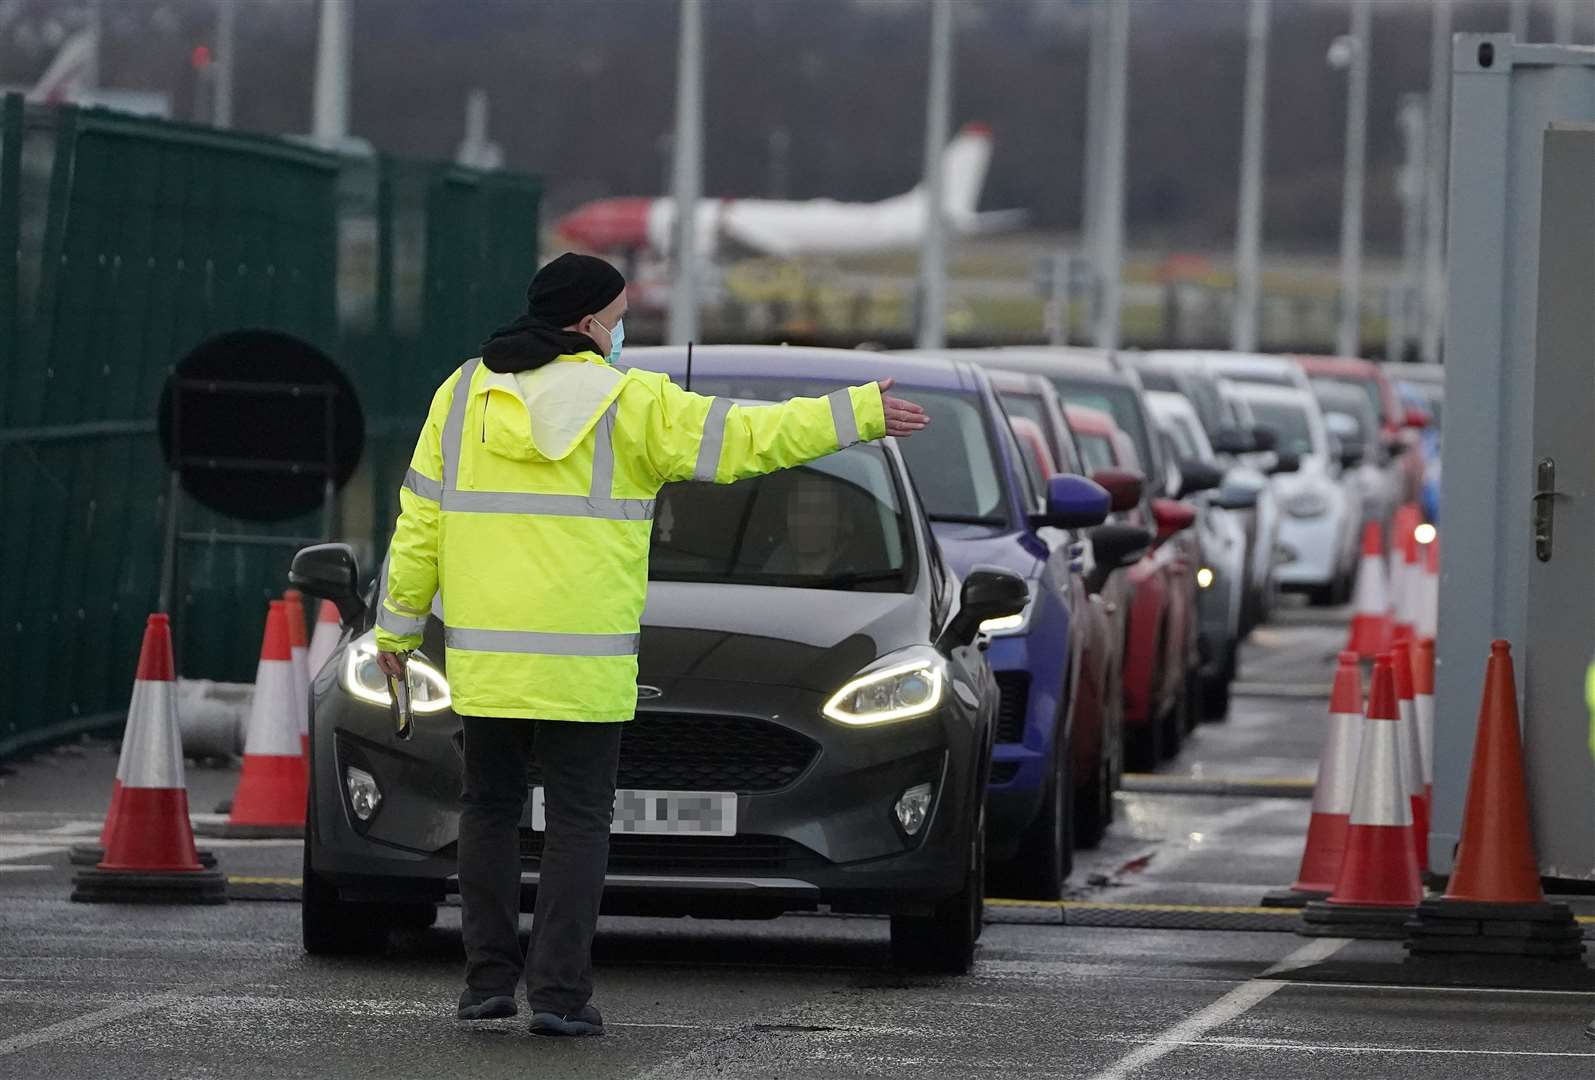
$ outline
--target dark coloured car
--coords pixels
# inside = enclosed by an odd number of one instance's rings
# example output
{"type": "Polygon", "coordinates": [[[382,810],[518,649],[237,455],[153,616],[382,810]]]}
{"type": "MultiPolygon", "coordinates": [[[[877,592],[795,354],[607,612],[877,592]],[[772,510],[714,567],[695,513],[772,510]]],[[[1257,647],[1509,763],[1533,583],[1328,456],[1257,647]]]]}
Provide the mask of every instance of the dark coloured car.
{"type": "MultiPolygon", "coordinates": [[[[1058,899],[1073,865],[1074,775],[1101,776],[1100,739],[1095,760],[1077,761],[1074,734],[1081,695],[1075,693],[1085,645],[1075,608],[1078,576],[1071,529],[1100,523],[1108,513],[1109,493],[1077,475],[1054,477],[1040,490],[1033,485],[1007,417],[986,374],[966,363],[827,349],[718,346],[695,350],[692,390],[766,400],[827,392],[862,378],[895,378],[894,393],[921,403],[931,418],[930,426],[900,446],[940,545],[955,569],[966,574],[979,565],[1003,566],[1029,582],[1031,600],[1022,614],[984,625],[991,642],[987,656],[1002,692],[988,803],[992,858],[1002,894],[1029,898],[1058,899]]],[[[685,349],[639,349],[626,354],[632,363],[685,379],[685,349]]],[[[1082,738],[1081,752],[1094,745],[1082,738]]]]}
{"type": "MultiPolygon", "coordinates": [[[[986,826],[984,808],[999,694],[978,642],[981,622],[1017,615],[1026,604],[1025,583],[1006,570],[972,571],[960,583],[939,553],[897,448],[890,440],[854,447],[801,467],[730,485],[683,484],[666,487],[656,504],[648,600],[641,633],[638,711],[624,733],[604,910],[611,913],[755,918],[815,908],[890,915],[894,955],[904,965],[949,971],[967,970],[982,920],[986,826]]],[[[291,576],[300,589],[338,601],[347,630],[338,650],[313,682],[310,812],[304,867],[304,940],[312,953],[378,947],[393,926],[426,924],[455,882],[461,726],[450,710],[442,637],[447,601],[436,605],[411,671],[418,718],[409,740],[396,736],[372,641],[370,603],[356,598],[353,555],[340,544],[301,551],[291,576]]],[[[524,911],[534,902],[543,841],[541,788],[535,764],[521,830],[524,911]]]]}

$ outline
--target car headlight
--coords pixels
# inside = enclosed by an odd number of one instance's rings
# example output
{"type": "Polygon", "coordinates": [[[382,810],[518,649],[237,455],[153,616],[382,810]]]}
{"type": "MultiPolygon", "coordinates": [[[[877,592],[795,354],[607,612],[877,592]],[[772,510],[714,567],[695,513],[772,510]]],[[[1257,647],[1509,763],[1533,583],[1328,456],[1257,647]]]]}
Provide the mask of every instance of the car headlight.
{"type": "Polygon", "coordinates": [[[1210,588],[1214,582],[1215,578],[1214,571],[1208,567],[1204,566],[1199,568],[1196,574],[1196,583],[1200,589],[1205,589],[1210,588]]]}
{"type": "Polygon", "coordinates": [[[823,707],[823,714],[833,721],[854,726],[864,726],[920,717],[933,712],[941,702],[946,682],[944,662],[935,655],[920,655],[863,673],[836,692],[823,707]]]}
{"type": "MultiPolygon", "coordinates": [[[[391,702],[386,676],[379,667],[377,659],[378,652],[373,633],[368,633],[352,642],[346,652],[340,675],[342,687],[354,697],[367,703],[387,708],[391,702]]],[[[450,708],[451,694],[446,678],[419,653],[411,653],[406,666],[413,710],[421,714],[434,714],[450,708]]]]}
{"type": "Polygon", "coordinates": [[[1286,512],[1295,517],[1304,518],[1319,517],[1329,510],[1329,500],[1322,492],[1308,490],[1298,493],[1285,500],[1284,504],[1286,512]]]}

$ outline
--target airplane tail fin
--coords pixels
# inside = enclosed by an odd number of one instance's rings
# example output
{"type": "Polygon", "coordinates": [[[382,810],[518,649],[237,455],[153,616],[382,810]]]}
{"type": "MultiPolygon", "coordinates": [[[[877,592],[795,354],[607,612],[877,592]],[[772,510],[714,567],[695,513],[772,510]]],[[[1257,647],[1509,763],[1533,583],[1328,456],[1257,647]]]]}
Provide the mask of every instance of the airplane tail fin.
{"type": "Polygon", "coordinates": [[[49,104],[63,104],[77,102],[88,87],[88,82],[97,59],[98,49],[98,34],[92,29],[85,29],[67,39],[39,82],[26,94],[30,102],[49,104]]]}
{"type": "Polygon", "coordinates": [[[944,205],[949,219],[961,226],[974,221],[992,152],[992,136],[990,128],[983,124],[968,124],[963,127],[949,143],[942,157],[944,205]]]}

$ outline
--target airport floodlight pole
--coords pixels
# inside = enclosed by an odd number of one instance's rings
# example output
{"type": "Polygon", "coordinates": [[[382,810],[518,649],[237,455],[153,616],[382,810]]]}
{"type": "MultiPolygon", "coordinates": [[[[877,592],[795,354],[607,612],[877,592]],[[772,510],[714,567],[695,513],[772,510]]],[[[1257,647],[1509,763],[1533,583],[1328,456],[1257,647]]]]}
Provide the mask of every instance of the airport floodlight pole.
{"type": "Polygon", "coordinates": [[[1247,63],[1244,94],[1242,151],[1236,241],[1236,285],[1232,329],[1232,346],[1236,351],[1251,352],[1256,351],[1259,328],[1260,237],[1268,38],[1271,0],[1251,0],[1248,23],[1247,63]]]}
{"type": "Polygon", "coordinates": [[[1552,9],[1553,17],[1553,38],[1556,44],[1573,44],[1574,32],[1574,6],[1572,0],[1554,0],[1552,9]]]}
{"type": "Polygon", "coordinates": [[[1084,156],[1083,197],[1080,244],[1085,254],[1085,262],[1089,272],[1088,294],[1086,300],[1088,326],[1095,326],[1095,313],[1101,302],[1101,269],[1098,263],[1097,231],[1101,214],[1101,165],[1106,90],[1107,4],[1098,3],[1092,8],[1088,67],[1087,110],[1084,156]]]}
{"type": "Polygon", "coordinates": [[[1450,116],[1452,49],[1452,0],[1431,0],[1431,69],[1427,113],[1428,131],[1424,159],[1425,191],[1423,197],[1424,213],[1420,359],[1425,363],[1439,363],[1441,358],[1446,296],[1446,211],[1450,116]]]}
{"type": "Polygon", "coordinates": [[[1348,72],[1347,112],[1341,231],[1339,309],[1336,349],[1339,356],[1359,356],[1361,307],[1360,303],[1368,80],[1371,22],[1371,0],[1352,0],[1350,33],[1335,40],[1329,52],[1329,63],[1348,72]]]}
{"type": "Polygon", "coordinates": [[[1100,302],[1097,309],[1093,340],[1099,348],[1117,349],[1120,341],[1124,220],[1124,189],[1130,16],[1131,0],[1108,0],[1107,41],[1105,50],[1104,103],[1100,192],[1100,217],[1095,234],[1097,245],[1096,265],[1099,276],[1100,302]]]}
{"type": "Polygon", "coordinates": [[[697,210],[701,199],[703,164],[702,129],[703,92],[702,0],[680,0],[680,19],[676,103],[676,124],[673,145],[672,191],[674,203],[674,270],[669,313],[668,342],[679,346],[695,340],[698,333],[699,305],[699,254],[697,250],[697,210]]]}
{"type": "Polygon", "coordinates": [[[1529,40],[1529,20],[1531,5],[1530,0],[1510,0],[1508,29],[1517,41],[1524,42],[1529,40]]]}
{"type": "Polygon", "coordinates": [[[214,95],[212,109],[212,121],[215,127],[230,128],[233,123],[236,24],[237,4],[232,0],[218,0],[216,7],[216,39],[214,69],[214,95]]]}
{"type": "Polygon", "coordinates": [[[943,160],[948,137],[952,55],[952,0],[932,0],[929,66],[926,113],[924,177],[923,187],[925,210],[920,263],[917,347],[924,349],[940,348],[945,344],[946,276],[946,225],[943,160]]]}
{"type": "Polygon", "coordinates": [[[336,146],[348,139],[349,83],[351,8],[348,0],[321,0],[318,39],[318,46],[314,93],[313,137],[324,146],[336,146]]]}
{"type": "Polygon", "coordinates": [[[1386,360],[1402,360],[1415,328],[1421,335],[1428,325],[1411,326],[1411,318],[1421,310],[1417,302],[1424,254],[1424,233],[1427,209],[1429,168],[1426,160],[1428,111],[1424,95],[1410,92],[1400,99],[1397,121],[1404,148],[1404,162],[1397,174],[1397,191],[1402,211],[1401,265],[1398,283],[1393,287],[1386,360]]]}

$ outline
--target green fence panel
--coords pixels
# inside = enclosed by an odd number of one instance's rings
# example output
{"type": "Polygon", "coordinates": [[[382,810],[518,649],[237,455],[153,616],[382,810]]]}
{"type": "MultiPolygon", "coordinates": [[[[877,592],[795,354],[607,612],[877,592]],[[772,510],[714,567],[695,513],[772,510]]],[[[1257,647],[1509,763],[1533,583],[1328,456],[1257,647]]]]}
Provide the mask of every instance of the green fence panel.
{"type": "MultiPolygon", "coordinates": [[[[355,385],[366,414],[368,439],[362,466],[340,499],[341,531],[370,560],[386,543],[397,509],[396,492],[433,389],[498,324],[521,310],[525,283],[536,265],[540,187],[536,178],[379,158],[340,158],[292,142],[93,111],[31,109],[11,95],[0,108],[0,546],[8,572],[0,577],[0,755],[116,721],[125,708],[145,617],[157,601],[168,486],[155,432],[160,391],[175,362],[206,338],[237,328],[269,329],[298,336],[332,355],[355,385]]],[[[173,615],[182,675],[248,682],[254,674],[266,601],[283,589],[291,548],[212,541],[184,544],[173,615]]],[[[208,535],[315,536],[324,528],[320,513],[269,525],[231,520],[185,500],[184,530],[208,535]]]]}

